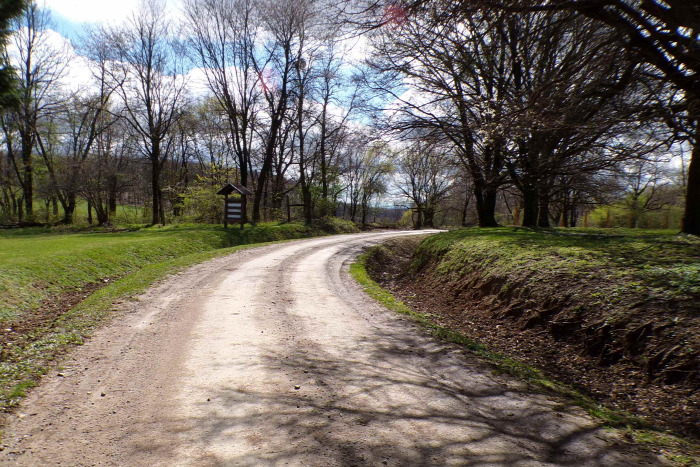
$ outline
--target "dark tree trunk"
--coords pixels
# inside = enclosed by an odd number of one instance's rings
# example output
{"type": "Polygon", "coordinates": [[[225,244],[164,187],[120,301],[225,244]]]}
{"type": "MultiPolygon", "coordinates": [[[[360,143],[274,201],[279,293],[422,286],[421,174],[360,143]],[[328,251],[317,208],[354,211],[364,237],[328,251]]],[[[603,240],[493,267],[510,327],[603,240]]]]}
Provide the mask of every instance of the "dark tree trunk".
{"type": "Polygon", "coordinates": [[[539,203],[537,190],[535,186],[529,184],[522,189],[524,207],[523,208],[523,219],[522,226],[532,228],[537,226],[539,203]]]}
{"type": "Polygon", "coordinates": [[[62,222],[67,225],[72,223],[77,202],[75,192],[69,192],[66,197],[66,201],[63,207],[64,209],[64,217],[62,222]]]}
{"type": "Polygon", "coordinates": [[[97,218],[98,225],[103,226],[107,225],[109,222],[109,211],[103,206],[102,201],[98,201],[95,205],[95,211],[97,218]]]}
{"type": "Polygon", "coordinates": [[[549,218],[549,196],[540,196],[539,201],[539,210],[538,217],[537,226],[541,228],[550,228],[551,226],[549,218]]]}
{"type": "Polygon", "coordinates": [[[363,197],[360,208],[361,212],[361,225],[362,229],[366,229],[367,227],[367,217],[369,213],[369,200],[367,200],[363,195],[363,197]]]}
{"type": "Polygon", "coordinates": [[[31,156],[32,148],[31,138],[22,138],[22,159],[24,167],[23,170],[23,181],[22,185],[25,205],[25,213],[30,222],[33,215],[33,201],[34,193],[33,176],[34,172],[33,165],[33,161],[31,156]],[[25,141],[25,139],[29,139],[29,141],[25,141]]]}
{"type": "Polygon", "coordinates": [[[312,197],[311,192],[311,187],[303,184],[302,189],[302,201],[304,204],[303,208],[305,221],[307,224],[311,224],[313,217],[312,197]]]}
{"type": "Polygon", "coordinates": [[[465,197],[465,201],[463,205],[461,220],[461,226],[466,227],[467,225],[467,219],[468,209],[470,202],[470,196],[469,192],[466,192],[465,197]]]}
{"type": "Polygon", "coordinates": [[[275,135],[277,135],[282,122],[281,117],[277,116],[273,116],[270,131],[265,149],[263,165],[260,171],[260,173],[254,196],[252,219],[253,224],[260,222],[260,211],[266,179],[268,174],[271,170],[275,147],[276,139],[275,135]]]}
{"type": "Polygon", "coordinates": [[[495,219],[495,213],[497,194],[497,190],[487,189],[483,188],[483,182],[476,180],[474,182],[474,193],[476,200],[476,205],[478,221],[480,227],[498,227],[498,224],[495,219]]]}
{"type": "Polygon", "coordinates": [[[160,182],[160,141],[156,140],[151,140],[151,153],[150,157],[151,161],[151,175],[152,203],[152,225],[158,224],[161,219],[161,208],[160,204],[161,198],[159,180],[160,182]]]}
{"type": "Polygon", "coordinates": [[[424,224],[423,222],[424,227],[433,228],[434,228],[434,220],[435,212],[434,208],[430,207],[429,207],[425,209],[424,210],[423,214],[424,220],[424,224]]]}
{"type": "Polygon", "coordinates": [[[483,217],[483,223],[482,227],[498,227],[499,225],[495,218],[495,214],[497,201],[498,191],[497,189],[487,189],[484,196],[483,217]]]}
{"type": "Polygon", "coordinates": [[[108,205],[109,213],[113,215],[116,214],[117,208],[117,193],[116,182],[111,182],[108,195],[108,205]]]}
{"type": "Polygon", "coordinates": [[[688,170],[686,199],[682,231],[685,233],[700,236],[700,118],[695,120],[695,141],[688,170]]]}
{"type": "Polygon", "coordinates": [[[422,228],[423,226],[423,220],[424,212],[422,206],[417,204],[416,209],[416,220],[414,223],[414,229],[418,230],[422,228]]]}

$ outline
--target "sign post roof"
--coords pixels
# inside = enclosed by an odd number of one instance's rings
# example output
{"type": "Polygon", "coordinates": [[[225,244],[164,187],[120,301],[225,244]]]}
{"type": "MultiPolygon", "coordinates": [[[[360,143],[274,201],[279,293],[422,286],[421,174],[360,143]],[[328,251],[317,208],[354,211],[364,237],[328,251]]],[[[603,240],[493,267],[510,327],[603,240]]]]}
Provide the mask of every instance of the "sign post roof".
{"type": "Polygon", "coordinates": [[[244,196],[250,196],[254,193],[245,187],[239,184],[233,184],[229,183],[222,188],[222,189],[217,192],[217,195],[222,195],[227,196],[234,193],[244,196]]]}

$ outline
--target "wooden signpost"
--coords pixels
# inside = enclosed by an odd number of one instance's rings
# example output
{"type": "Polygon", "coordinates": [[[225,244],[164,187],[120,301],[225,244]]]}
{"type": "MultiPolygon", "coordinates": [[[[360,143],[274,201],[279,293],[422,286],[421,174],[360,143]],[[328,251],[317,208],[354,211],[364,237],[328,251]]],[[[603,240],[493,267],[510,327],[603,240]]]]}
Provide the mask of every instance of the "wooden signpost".
{"type": "Polygon", "coordinates": [[[247,219],[246,212],[246,197],[254,194],[245,187],[241,185],[229,183],[216,193],[224,196],[224,227],[227,228],[229,221],[233,223],[239,222],[242,230],[247,219]],[[230,199],[228,197],[233,194],[234,198],[230,199]]]}

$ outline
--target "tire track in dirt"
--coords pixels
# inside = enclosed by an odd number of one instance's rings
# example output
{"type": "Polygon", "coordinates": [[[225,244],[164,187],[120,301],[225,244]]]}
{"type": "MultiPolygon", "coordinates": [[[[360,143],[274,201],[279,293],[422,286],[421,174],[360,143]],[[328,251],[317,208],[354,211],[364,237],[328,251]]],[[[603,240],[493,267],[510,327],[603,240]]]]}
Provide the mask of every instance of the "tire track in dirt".
{"type": "Polygon", "coordinates": [[[9,425],[0,461],[14,465],[495,465],[631,465],[660,464],[659,460],[607,433],[577,409],[530,389],[523,383],[495,374],[491,366],[452,345],[434,341],[422,328],[386,310],[365,296],[347,274],[347,265],[362,248],[397,235],[415,234],[394,232],[351,235],[300,241],[247,250],[197,266],[161,283],[123,311],[123,315],[73,354],[61,376],[49,378],[27,399],[9,425]]]}

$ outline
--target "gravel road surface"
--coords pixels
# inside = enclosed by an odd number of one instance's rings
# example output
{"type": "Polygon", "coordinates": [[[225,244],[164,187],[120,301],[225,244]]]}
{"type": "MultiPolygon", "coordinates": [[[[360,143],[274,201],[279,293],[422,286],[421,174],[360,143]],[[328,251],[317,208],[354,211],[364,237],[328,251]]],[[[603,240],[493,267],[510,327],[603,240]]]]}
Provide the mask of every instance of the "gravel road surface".
{"type": "Polygon", "coordinates": [[[134,301],[123,305],[116,318],[45,378],[10,419],[4,433],[0,463],[12,465],[177,465],[412,466],[659,465],[659,459],[625,443],[621,437],[601,429],[578,409],[497,372],[489,364],[452,345],[439,342],[409,320],[387,311],[364,294],[347,273],[348,265],[364,248],[392,237],[416,232],[382,232],[318,238],[249,249],[193,267],[164,281],[134,301]]]}

